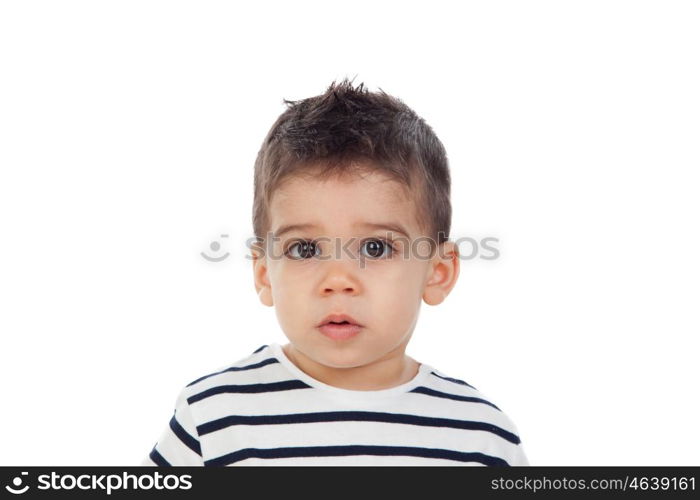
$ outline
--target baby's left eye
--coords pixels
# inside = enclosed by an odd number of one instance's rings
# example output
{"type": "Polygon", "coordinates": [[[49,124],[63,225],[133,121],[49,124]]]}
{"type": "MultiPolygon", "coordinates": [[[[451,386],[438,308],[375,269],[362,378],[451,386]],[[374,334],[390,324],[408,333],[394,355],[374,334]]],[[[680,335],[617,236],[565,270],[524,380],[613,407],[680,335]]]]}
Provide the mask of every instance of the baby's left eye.
{"type": "Polygon", "coordinates": [[[394,249],[388,242],[382,240],[376,239],[366,240],[366,241],[361,244],[361,249],[367,249],[366,255],[371,258],[374,259],[380,258],[384,256],[387,251],[389,256],[393,255],[394,249]]]}

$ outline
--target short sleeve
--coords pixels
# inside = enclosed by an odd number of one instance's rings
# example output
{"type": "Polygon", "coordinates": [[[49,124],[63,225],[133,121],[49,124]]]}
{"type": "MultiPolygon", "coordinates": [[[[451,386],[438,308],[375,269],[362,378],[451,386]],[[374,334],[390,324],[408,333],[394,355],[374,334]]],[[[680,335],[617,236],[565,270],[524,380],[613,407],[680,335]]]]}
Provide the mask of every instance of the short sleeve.
{"type": "Polygon", "coordinates": [[[510,430],[517,438],[517,444],[508,446],[508,448],[503,457],[505,459],[509,466],[529,466],[530,464],[524,448],[519,429],[510,417],[504,414],[502,415],[507,424],[506,428],[510,430]]]}
{"type": "Polygon", "coordinates": [[[530,464],[528,459],[525,453],[522,443],[521,443],[516,447],[514,452],[508,461],[510,466],[529,466],[530,464]]]}
{"type": "Polygon", "coordinates": [[[179,395],[176,401],[174,413],[168,425],[165,429],[149,454],[141,463],[142,466],[204,466],[199,438],[190,407],[183,390],[179,395]]]}

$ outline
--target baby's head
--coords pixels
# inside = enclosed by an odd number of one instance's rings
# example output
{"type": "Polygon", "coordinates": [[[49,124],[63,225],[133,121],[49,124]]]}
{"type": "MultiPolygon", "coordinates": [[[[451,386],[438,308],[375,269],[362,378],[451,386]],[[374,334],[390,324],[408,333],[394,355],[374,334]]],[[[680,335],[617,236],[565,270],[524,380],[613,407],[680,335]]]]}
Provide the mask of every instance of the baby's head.
{"type": "Polygon", "coordinates": [[[253,249],[255,286],[262,304],[274,307],[282,330],[296,350],[321,365],[336,368],[358,367],[403,354],[414,330],[422,300],[432,306],[441,303],[453,288],[460,270],[456,244],[448,240],[451,220],[450,177],[445,149],[430,127],[400,100],[384,93],[371,93],[360,84],[356,89],[347,79],[338,84],[334,82],[324,94],[299,101],[284,101],[289,108],[278,118],[264,140],[255,164],[253,222],[257,243],[253,249]],[[338,326],[318,327],[330,314],[349,315],[360,327],[338,326]]]}

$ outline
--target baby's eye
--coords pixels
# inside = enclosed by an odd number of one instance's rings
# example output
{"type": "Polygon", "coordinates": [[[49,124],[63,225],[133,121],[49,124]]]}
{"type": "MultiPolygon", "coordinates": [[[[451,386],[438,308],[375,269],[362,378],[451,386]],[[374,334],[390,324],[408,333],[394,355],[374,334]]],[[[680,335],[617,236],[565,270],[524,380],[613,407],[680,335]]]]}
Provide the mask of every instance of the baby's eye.
{"type": "Polygon", "coordinates": [[[284,254],[295,260],[304,260],[320,254],[320,248],[315,242],[303,240],[305,241],[298,241],[290,245],[284,254]]]}
{"type": "Polygon", "coordinates": [[[395,250],[393,246],[386,241],[378,239],[370,239],[362,243],[361,249],[367,249],[366,255],[371,258],[374,259],[382,258],[386,254],[387,257],[391,256],[395,250]]]}

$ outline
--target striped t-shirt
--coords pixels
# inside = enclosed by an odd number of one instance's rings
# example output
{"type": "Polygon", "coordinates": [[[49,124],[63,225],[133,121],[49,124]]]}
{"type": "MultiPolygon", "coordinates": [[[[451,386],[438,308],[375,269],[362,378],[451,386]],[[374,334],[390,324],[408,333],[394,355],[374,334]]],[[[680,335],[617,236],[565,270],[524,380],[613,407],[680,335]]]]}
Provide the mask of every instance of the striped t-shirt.
{"type": "Polygon", "coordinates": [[[173,416],[149,455],[140,465],[175,466],[294,465],[473,465],[499,466],[529,465],[514,423],[502,411],[467,382],[449,377],[428,365],[421,363],[418,374],[407,383],[388,389],[372,391],[347,390],[324,384],[299,369],[286,355],[279,344],[273,343],[259,348],[252,354],[216,372],[197,379],[185,386],[178,395],[173,416]]]}

